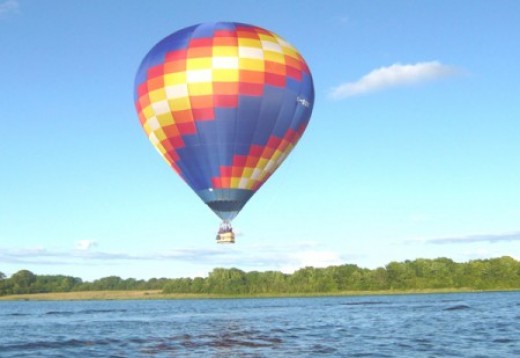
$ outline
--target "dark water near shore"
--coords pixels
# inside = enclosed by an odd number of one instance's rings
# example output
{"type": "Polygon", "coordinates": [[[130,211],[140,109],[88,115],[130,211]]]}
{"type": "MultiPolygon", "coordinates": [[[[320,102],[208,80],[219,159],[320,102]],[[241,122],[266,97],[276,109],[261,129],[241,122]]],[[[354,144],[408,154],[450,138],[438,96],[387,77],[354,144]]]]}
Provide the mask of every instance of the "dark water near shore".
{"type": "Polygon", "coordinates": [[[11,301],[0,301],[0,357],[190,357],[434,357],[520,357],[520,292],[499,293],[437,294],[390,296],[252,299],[128,301],[11,301]]]}

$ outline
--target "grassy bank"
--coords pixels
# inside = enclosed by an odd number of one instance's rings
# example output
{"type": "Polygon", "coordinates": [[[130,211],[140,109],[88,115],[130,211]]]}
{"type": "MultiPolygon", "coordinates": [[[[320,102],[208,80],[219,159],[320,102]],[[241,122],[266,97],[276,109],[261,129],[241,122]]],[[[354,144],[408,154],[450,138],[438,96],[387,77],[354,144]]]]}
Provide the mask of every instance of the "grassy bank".
{"type": "Polygon", "coordinates": [[[251,298],[316,297],[339,296],[355,296],[388,295],[422,294],[437,293],[452,293],[475,292],[482,292],[481,290],[463,289],[438,289],[416,290],[393,290],[371,291],[348,291],[329,293],[306,293],[278,294],[228,295],[206,294],[165,294],[158,290],[136,291],[91,291],[73,292],[24,294],[0,296],[0,300],[7,301],[12,301],[16,300],[27,301],[46,300],[50,301],[69,300],[142,300],[165,299],[211,299],[234,298],[251,298]]]}
{"type": "Polygon", "coordinates": [[[203,298],[205,295],[181,294],[163,294],[161,290],[147,290],[145,291],[91,291],[69,292],[47,293],[21,294],[14,295],[0,296],[0,300],[23,300],[27,301],[40,300],[47,300],[51,301],[68,300],[136,300],[167,299],[178,299],[199,298],[203,298]]]}

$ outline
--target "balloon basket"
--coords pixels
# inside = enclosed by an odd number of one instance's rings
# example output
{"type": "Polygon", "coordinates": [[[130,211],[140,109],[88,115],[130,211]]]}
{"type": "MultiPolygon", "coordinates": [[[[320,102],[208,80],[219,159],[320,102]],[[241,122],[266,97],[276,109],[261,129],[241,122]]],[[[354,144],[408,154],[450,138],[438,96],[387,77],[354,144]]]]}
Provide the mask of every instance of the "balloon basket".
{"type": "Polygon", "coordinates": [[[220,233],[217,235],[217,239],[216,239],[218,244],[234,244],[235,242],[234,233],[230,232],[226,233],[220,233]]]}
{"type": "Polygon", "coordinates": [[[216,239],[216,240],[218,244],[234,244],[235,242],[235,236],[232,229],[231,224],[227,221],[225,221],[221,223],[216,239]]]}

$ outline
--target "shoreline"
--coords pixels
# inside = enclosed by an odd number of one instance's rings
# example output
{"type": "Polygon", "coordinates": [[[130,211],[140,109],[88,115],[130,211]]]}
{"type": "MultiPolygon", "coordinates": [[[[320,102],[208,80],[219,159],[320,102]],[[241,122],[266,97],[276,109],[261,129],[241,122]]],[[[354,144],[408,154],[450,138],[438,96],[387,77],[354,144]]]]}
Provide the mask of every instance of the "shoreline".
{"type": "Polygon", "coordinates": [[[244,299],[267,298],[301,298],[324,297],[370,296],[393,295],[441,294],[471,293],[490,292],[511,292],[518,291],[518,289],[506,289],[480,290],[465,288],[457,289],[454,288],[450,289],[432,289],[410,290],[356,291],[350,291],[319,293],[304,293],[238,294],[186,294],[178,293],[164,294],[161,290],[103,291],[88,291],[43,293],[21,294],[0,296],[0,301],[76,301],[87,300],[91,301],[95,300],[99,301],[108,300],[170,300],[193,299],[244,299]]]}

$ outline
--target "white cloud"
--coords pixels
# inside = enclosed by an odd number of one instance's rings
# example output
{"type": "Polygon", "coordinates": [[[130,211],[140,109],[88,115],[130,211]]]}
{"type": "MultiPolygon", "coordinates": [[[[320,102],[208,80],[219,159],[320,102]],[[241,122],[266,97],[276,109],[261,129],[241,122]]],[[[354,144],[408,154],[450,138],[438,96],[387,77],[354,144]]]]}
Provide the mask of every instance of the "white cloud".
{"type": "Polygon", "coordinates": [[[321,247],[315,243],[311,242],[302,242],[296,245],[284,245],[273,247],[258,245],[252,245],[248,247],[218,246],[212,249],[175,249],[161,253],[157,258],[166,260],[172,259],[189,262],[197,261],[215,267],[228,267],[247,268],[246,271],[251,269],[268,270],[278,270],[289,273],[306,266],[321,267],[344,264],[346,259],[336,252],[321,247]]]}
{"type": "Polygon", "coordinates": [[[0,262],[24,264],[75,265],[88,265],[96,263],[109,264],[121,264],[140,261],[144,262],[155,261],[164,261],[194,263],[204,267],[236,267],[245,271],[256,270],[277,270],[289,273],[306,266],[323,267],[344,264],[347,258],[334,251],[320,246],[311,242],[304,242],[294,245],[284,245],[275,247],[256,245],[238,247],[234,246],[216,246],[209,248],[181,248],[136,254],[117,252],[103,252],[95,249],[96,242],[88,240],[79,240],[75,250],[49,250],[44,248],[32,249],[0,249],[0,262]]]}
{"type": "Polygon", "coordinates": [[[487,242],[491,243],[502,242],[520,241],[520,232],[509,232],[511,233],[487,234],[478,234],[463,236],[446,237],[430,239],[426,241],[427,243],[438,244],[466,243],[487,242]]]}
{"type": "Polygon", "coordinates": [[[480,243],[484,242],[488,243],[507,242],[520,241],[520,231],[514,231],[516,232],[500,233],[495,233],[473,234],[458,236],[450,236],[431,238],[426,238],[411,240],[407,243],[425,243],[441,245],[446,244],[463,244],[480,243]]]}
{"type": "Polygon", "coordinates": [[[420,83],[453,76],[460,74],[460,70],[453,66],[443,64],[437,61],[423,62],[413,64],[401,64],[397,63],[387,67],[382,67],[374,70],[354,82],[343,83],[332,89],[329,95],[331,99],[337,100],[368,93],[392,87],[396,87],[420,83]]]}
{"type": "Polygon", "coordinates": [[[76,249],[82,251],[87,251],[97,246],[98,245],[96,241],[90,240],[78,240],[76,244],[76,249]]]}
{"type": "Polygon", "coordinates": [[[8,15],[6,14],[17,12],[19,9],[19,5],[18,1],[14,0],[5,0],[7,1],[0,2],[0,18],[1,18],[8,15]]]}

